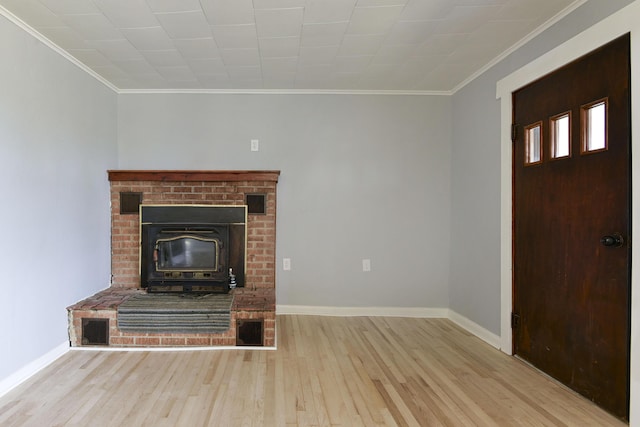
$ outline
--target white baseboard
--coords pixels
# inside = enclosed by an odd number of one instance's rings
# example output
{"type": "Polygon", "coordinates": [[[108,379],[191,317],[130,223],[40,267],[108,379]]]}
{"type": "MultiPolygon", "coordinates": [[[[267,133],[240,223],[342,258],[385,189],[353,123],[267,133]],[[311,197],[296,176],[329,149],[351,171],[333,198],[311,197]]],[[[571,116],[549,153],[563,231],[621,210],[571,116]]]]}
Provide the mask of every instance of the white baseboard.
{"type": "Polygon", "coordinates": [[[318,306],[276,305],[276,315],[312,315],[349,317],[354,316],[406,317],[425,318],[447,318],[462,328],[494,347],[499,349],[501,341],[500,337],[491,332],[465,317],[447,308],[396,307],[338,307],[318,306]]]}
{"type": "Polygon", "coordinates": [[[500,350],[501,344],[501,337],[491,332],[465,317],[452,310],[449,309],[448,318],[462,328],[484,341],[495,348],[500,350]]]}
{"type": "Polygon", "coordinates": [[[449,310],[445,308],[398,307],[340,307],[318,306],[276,305],[276,314],[281,315],[312,315],[349,317],[360,316],[400,317],[433,318],[446,318],[449,310]]]}
{"type": "Polygon", "coordinates": [[[4,395],[50,364],[69,351],[69,342],[67,341],[59,345],[37,359],[29,363],[8,377],[0,381],[0,397],[4,395]]]}

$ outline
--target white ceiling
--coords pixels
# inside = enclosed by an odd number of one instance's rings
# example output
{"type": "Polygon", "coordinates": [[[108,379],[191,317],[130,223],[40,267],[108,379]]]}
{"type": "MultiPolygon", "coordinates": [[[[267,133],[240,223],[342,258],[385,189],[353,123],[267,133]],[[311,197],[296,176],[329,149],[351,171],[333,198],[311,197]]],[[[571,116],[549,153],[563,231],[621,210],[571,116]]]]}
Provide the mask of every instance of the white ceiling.
{"type": "Polygon", "coordinates": [[[290,90],[452,92],[514,46],[586,0],[0,0],[1,13],[59,47],[116,90],[290,90]]]}

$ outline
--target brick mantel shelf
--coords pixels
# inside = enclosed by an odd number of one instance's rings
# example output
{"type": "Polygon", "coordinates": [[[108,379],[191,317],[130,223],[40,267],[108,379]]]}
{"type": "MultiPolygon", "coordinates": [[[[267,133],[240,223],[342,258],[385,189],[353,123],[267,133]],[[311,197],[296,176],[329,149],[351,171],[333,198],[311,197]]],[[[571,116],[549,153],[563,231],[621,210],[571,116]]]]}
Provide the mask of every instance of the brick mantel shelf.
{"type": "Polygon", "coordinates": [[[197,181],[206,182],[223,182],[256,181],[277,182],[279,177],[280,171],[219,170],[215,171],[191,170],[108,170],[109,181],[172,181],[193,182],[197,181]]]}

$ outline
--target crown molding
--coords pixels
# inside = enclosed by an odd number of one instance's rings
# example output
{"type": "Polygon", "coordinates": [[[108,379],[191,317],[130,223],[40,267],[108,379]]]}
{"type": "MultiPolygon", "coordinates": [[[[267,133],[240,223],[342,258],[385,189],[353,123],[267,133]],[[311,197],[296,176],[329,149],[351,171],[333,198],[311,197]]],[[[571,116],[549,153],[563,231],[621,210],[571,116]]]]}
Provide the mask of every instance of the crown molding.
{"type": "Polygon", "coordinates": [[[199,89],[119,89],[118,94],[216,94],[223,95],[227,94],[272,95],[382,95],[405,96],[448,96],[452,95],[452,91],[432,91],[410,90],[323,90],[301,89],[199,89]]]}
{"type": "Polygon", "coordinates": [[[0,4],[0,14],[35,38],[42,43],[54,51],[62,56],[76,66],[116,93],[118,92],[118,88],[98,74],[92,70],[62,48],[50,40],[42,34],[5,8],[0,4]]]}
{"type": "Polygon", "coordinates": [[[449,94],[453,95],[491,68],[522,47],[530,41],[542,33],[588,1],[589,0],[576,0],[554,16],[506,50],[492,60],[484,66],[475,72],[451,90],[449,94]]]}

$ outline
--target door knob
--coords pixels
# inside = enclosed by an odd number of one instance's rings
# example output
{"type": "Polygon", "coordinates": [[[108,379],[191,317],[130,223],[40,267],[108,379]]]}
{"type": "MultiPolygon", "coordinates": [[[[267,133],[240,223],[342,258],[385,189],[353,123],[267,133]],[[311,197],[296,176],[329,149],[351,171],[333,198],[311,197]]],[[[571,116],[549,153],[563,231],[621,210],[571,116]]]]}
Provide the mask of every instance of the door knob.
{"type": "Polygon", "coordinates": [[[603,236],[600,240],[601,244],[608,247],[620,247],[624,244],[624,240],[622,236],[620,234],[616,233],[612,235],[607,235],[603,236]]]}

